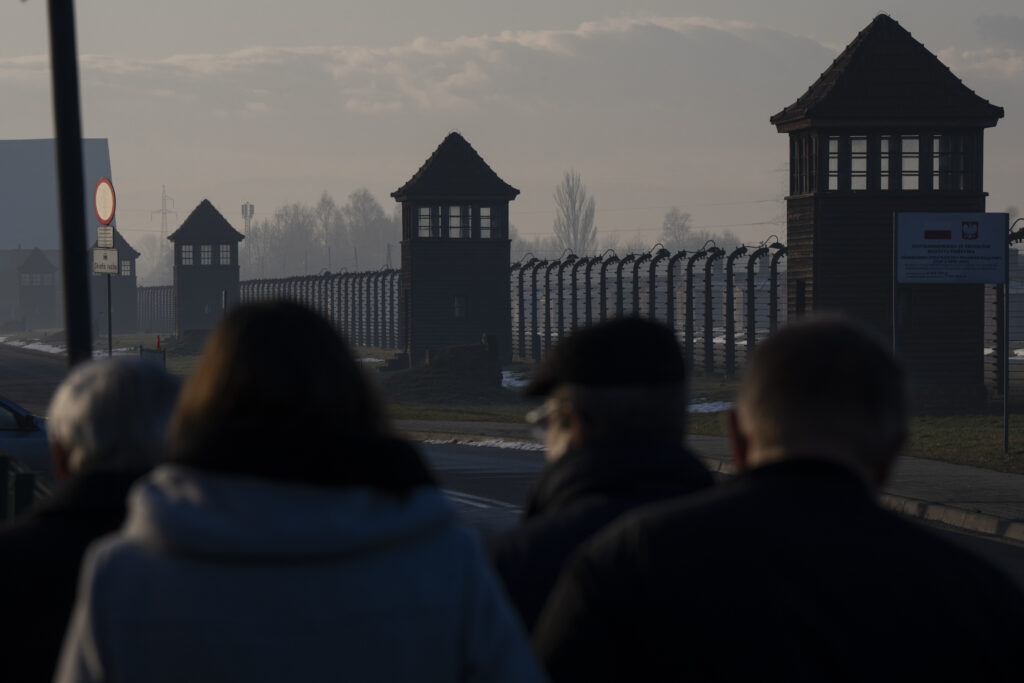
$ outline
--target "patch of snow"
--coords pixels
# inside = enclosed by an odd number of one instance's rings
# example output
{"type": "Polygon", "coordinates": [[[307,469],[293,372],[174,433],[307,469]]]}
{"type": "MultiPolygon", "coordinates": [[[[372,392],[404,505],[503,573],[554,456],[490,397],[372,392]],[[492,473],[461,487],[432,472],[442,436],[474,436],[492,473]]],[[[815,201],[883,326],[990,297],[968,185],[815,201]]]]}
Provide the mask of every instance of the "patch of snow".
{"type": "Polygon", "coordinates": [[[509,441],[498,439],[478,440],[468,439],[464,440],[460,439],[425,439],[422,443],[433,445],[459,445],[479,447],[498,448],[514,450],[539,452],[544,450],[544,445],[539,443],[515,441],[509,441]]]}
{"type": "Polygon", "coordinates": [[[508,371],[502,371],[502,387],[519,388],[527,385],[529,381],[526,372],[508,371]]]}
{"type": "Polygon", "coordinates": [[[54,354],[63,354],[66,350],[63,348],[41,343],[42,342],[31,342],[26,344],[22,344],[23,348],[54,354]]]}
{"type": "Polygon", "coordinates": [[[357,359],[357,362],[364,363],[382,363],[385,362],[381,359],[369,357],[365,357],[357,359]]]}
{"type": "Polygon", "coordinates": [[[692,403],[687,408],[688,412],[695,413],[715,413],[730,410],[734,405],[730,402],[720,402],[714,402],[692,403]]]}

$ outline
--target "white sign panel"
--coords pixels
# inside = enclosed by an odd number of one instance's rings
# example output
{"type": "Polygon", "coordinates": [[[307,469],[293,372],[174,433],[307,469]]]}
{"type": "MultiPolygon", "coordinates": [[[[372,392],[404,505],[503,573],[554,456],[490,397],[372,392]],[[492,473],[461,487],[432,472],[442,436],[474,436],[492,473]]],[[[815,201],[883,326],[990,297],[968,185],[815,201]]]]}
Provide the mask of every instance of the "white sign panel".
{"type": "Polygon", "coordinates": [[[118,253],[116,249],[95,248],[93,251],[93,272],[97,274],[103,274],[118,275],[118,253]]]}
{"type": "Polygon", "coordinates": [[[1005,282],[1008,215],[1004,213],[898,213],[896,217],[895,236],[896,281],[900,283],[918,284],[941,283],[1000,283],[1005,282]]]}
{"type": "Polygon", "coordinates": [[[109,249],[114,247],[113,232],[113,228],[109,226],[97,226],[97,247],[104,249],[109,249]]]}

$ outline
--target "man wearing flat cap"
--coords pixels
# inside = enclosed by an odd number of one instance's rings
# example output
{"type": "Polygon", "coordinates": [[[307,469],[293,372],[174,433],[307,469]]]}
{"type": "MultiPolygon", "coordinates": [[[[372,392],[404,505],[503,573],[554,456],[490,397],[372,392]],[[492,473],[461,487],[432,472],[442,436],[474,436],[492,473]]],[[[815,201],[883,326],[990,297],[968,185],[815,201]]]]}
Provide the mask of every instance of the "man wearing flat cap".
{"type": "Polygon", "coordinates": [[[548,463],[530,493],[521,525],[489,542],[492,560],[527,628],[531,631],[562,569],[577,547],[618,517],[642,505],[662,501],[710,487],[713,481],[705,467],[683,447],[687,398],[686,368],[682,353],[672,331],[661,324],[637,318],[622,318],[575,331],[553,348],[540,365],[524,393],[545,399],[545,403],[527,417],[543,433],[548,463]]]}

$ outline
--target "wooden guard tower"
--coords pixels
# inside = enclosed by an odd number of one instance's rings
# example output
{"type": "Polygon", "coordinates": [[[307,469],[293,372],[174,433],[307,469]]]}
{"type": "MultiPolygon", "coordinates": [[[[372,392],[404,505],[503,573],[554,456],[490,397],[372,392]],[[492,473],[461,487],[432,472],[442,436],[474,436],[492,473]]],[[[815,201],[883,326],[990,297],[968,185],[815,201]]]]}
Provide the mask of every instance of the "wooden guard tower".
{"type": "Polygon", "coordinates": [[[508,205],[520,192],[502,180],[459,133],[451,132],[409,181],[390,195],[402,205],[402,273],[399,300],[399,334],[414,364],[423,361],[427,350],[478,343],[485,334],[495,336],[503,361],[511,359],[510,242],[508,231],[508,205]]]}
{"type": "Polygon", "coordinates": [[[240,277],[238,258],[238,243],[245,237],[235,230],[209,200],[204,199],[176,231],[167,238],[174,244],[174,293],[176,317],[176,331],[179,337],[186,331],[212,329],[221,318],[225,295],[229,306],[239,301],[240,277]]]}
{"type": "MultiPolygon", "coordinates": [[[[770,119],[779,132],[790,136],[790,192],[787,203],[789,313],[793,316],[819,310],[839,310],[857,316],[891,339],[893,221],[895,212],[983,212],[986,198],[982,182],[984,129],[995,125],[1004,112],[967,88],[942,62],[888,15],[878,15],[846,48],[803,96],[770,119]]],[[[983,285],[917,285],[898,287],[897,349],[908,370],[916,408],[980,408],[985,402],[983,347],[983,285]]]]}

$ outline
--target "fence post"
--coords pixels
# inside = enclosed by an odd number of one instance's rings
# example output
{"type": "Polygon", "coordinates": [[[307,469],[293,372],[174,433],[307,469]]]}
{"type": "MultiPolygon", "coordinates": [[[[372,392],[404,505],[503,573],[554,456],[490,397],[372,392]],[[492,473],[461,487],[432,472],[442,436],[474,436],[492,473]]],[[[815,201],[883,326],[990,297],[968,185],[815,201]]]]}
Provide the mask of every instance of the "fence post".
{"type": "Polygon", "coordinates": [[[599,309],[600,321],[603,322],[607,319],[607,289],[606,284],[607,276],[606,274],[608,266],[619,261],[619,258],[613,254],[603,261],[601,267],[599,275],[600,294],[599,303],[599,309]]]}
{"type": "Polygon", "coordinates": [[[693,270],[696,262],[707,255],[707,251],[702,248],[688,258],[685,274],[685,286],[686,294],[684,320],[684,332],[687,361],[690,367],[695,367],[695,347],[694,343],[695,327],[695,305],[693,291],[693,270]]]}
{"type": "Polygon", "coordinates": [[[526,342],[526,312],[525,289],[524,280],[527,270],[532,268],[537,263],[538,259],[532,257],[528,262],[520,267],[518,279],[519,319],[518,337],[519,357],[523,360],[527,359],[526,342]]]}
{"type": "Polygon", "coordinates": [[[545,267],[544,282],[544,297],[545,301],[544,312],[544,326],[543,349],[545,354],[551,349],[551,316],[552,302],[550,282],[551,272],[554,268],[560,267],[560,261],[557,259],[552,261],[545,267]]]}
{"type": "Polygon", "coordinates": [[[651,252],[647,252],[635,259],[633,267],[632,288],[632,316],[640,316],[640,295],[639,272],[641,264],[652,258],[651,252]]]}
{"type": "Polygon", "coordinates": [[[723,249],[713,246],[709,251],[704,266],[705,271],[704,278],[704,359],[705,374],[710,375],[714,374],[714,329],[712,272],[713,264],[725,254],[723,249]]]}
{"type": "Polygon", "coordinates": [[[740,245],[728,257],[726,263],[726,270],[725,339],[725,372],[728,377],[734,377],[736,373],[735,332],[735,302],[734,279],[734,268],[735,260],[747,252],[747,247],[740,245]]]}
{"type": "Polygon", "coordinates": [[[756,323],[756,302],[755,297],[756,283],[754,270],[758,263],[768,252],[768,247],[762,245],[748,257],[747,265],[746,288],[746,358],[749,358],[757,342],[756,323]]]}
{"type": "Polygon", "coordinates": [[[547,265],[547,260],[538,260],[531,270],[531,326],[530,331],[531,335],[531,356],[534,361],[539,361],[541,353],[541,342],[539,330],[537,283],[538,270],[547,265]]]}
{"type": "MultiPolygon", "coordinates": [[[[575,270],[575,263],[577,259],[576,255],[570,254],[564,259],[559,267],[557,277],[558,300],[557,321],[557,335],[560,341],[564,335],[564,272],[565,268],[572,265],[575,270]]],[[[573,292],[573,313],[575,313],[575,292],[573,292]]],[[[575,278],[573,278],[573,284],[575,284],[575,278]]]]}
{"type": "Polygon", "coordinates": [[[649,269],[648,292],[648,318],[652,320],[656,320],[656,294],[657,288],[656,284],[657,267],[660,261],[670,257],[671,253],[666,248],[660,248],[652,258],[649,269]]]}
{"type": "Polygon", "coordinates": [[[593,298],[591,294],[592,290],[591,286],[592,282],[592,271],[593,267],[601,262],[601,256],[594,256],[589,259],[585,267],[585,290],[586,294],[585,305],[585,325],[589,326],[593,323],[592,308],[593,298]]]}
{"type": "MultiPolygon", "coordinates": [[[[571,306],[571,317],[572,319],[571,328],[576,329],[579,325],[580,321],[578,308],[579,290],[578,271],[580,267],[588,264],[591,260],[586,257],[581,257],[572,265],[571,282],[572,301],[571,306]]],[[[589,280],[585,289],[586,294],[589,299],[589,280]]]]}
{"type": "Polygon", "coordinates": [[[687,252],[684,249],[671,256],[667,265],[666,280],[666,324],[675,332],[675,299],[674,272],[674,267],[679,261],[687,256],[687,252]]]}
{"type": "Polygon", "coordinates": [[[769,311],[769,332],[773,333],[777,330],[778,324],[778,262],[787,253],[787,247],[776,242],[772,247],[778,250],[772,256],[770,260],[769,311]]]}
{"type": "Polygon", "coordinates": [[[620,260],[617,266],[616,310],[616,316],[621,318],[624,314],[624,294],[623,271],[625,266],[636,259],[636,254],[628,254],[620,260]]]}

